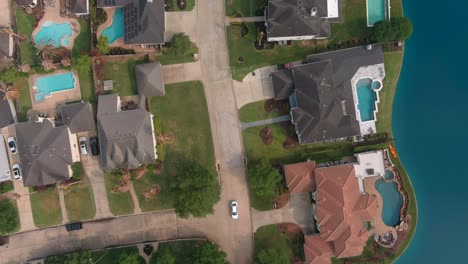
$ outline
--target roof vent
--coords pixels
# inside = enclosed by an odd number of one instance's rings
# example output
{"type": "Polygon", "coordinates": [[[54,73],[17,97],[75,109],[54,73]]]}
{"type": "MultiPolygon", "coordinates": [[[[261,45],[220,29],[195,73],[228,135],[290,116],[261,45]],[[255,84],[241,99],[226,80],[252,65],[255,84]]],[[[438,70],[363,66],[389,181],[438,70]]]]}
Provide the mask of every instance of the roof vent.
{"type": "Polygon", "coordinates": [[[317,14],[317,7],[312,7],[311,10],[311,16],[316,16],[317,14]]]}
{"type": "Polygon", "coordinates": [[[371,49],[372,51],[372,44],[371,46],[370,44],[366,46],[366,49],[370,51],[371,49]]]}

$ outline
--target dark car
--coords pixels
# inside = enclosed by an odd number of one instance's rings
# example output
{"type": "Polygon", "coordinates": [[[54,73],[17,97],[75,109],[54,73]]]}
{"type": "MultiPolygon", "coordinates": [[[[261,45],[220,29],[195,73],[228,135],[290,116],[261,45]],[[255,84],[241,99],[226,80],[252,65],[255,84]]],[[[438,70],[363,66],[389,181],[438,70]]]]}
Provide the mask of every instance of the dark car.
{"type": "Polygon", "coordinates": [[[65,226],[67,231],[71,232],[72,231],[81,230],[82,228],[82,223],[80,222],[76,222],[74,223],[70,223],[65,226]]]}
{"type": "Polygon", "coordinates": [[[91,137],[90,140],[91,152],[93,156],[95,156],[99,154],[100,152],[98,138],[96,137],[91,137]]]}

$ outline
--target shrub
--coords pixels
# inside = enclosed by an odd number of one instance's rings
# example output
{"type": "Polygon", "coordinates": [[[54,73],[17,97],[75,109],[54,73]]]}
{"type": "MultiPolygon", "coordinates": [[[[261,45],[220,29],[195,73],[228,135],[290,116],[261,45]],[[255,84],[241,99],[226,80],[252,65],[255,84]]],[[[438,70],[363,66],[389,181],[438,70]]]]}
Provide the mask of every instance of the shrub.
{"type": "Polygon", "coordinates": [[[12,83],[12,84],[16,83],[19,79],[24,77],[28,77],[29,75],[28,73],[24,73],[20,71],[16,68],[15,67],[11,67],[5,69],[0,72],[0,80],[2,80],[6,82],[7,83],[12,83]]]}
{"type": "Polygon", "coordinates": [[[249,168],[248,173],[249,185],[251,190],[256,196],[264,198],[273,198],[276,192],[276,188],[281,181],[282,178],[278,171],[274,168],[266,161],[262,160],[259,164],[249,168]]]}
{"type": "Polygon", "coordinates": [[[92,57],[87,55],[80,55],[80,56],[72,58],[72,61],[75,68],[80,72],[88,72],[91,70],[93,62],[92,57]]]}
{"type": "Polygon", "coordinates": [[[197,49],[196,45],[195,45],[185,33],[178,33],[174,34],[170,42],[170,50],[169,52],[177,56],[183,56],[187,55],[191,53],[195,53],[197,49]]]}
{"type": "Polygon", "coordinates": [[[72,165],[72,177],[76,180],[81,180],[81,178],[84,172],[81,162],[77,162],[73,164],[72,165]]]}
{"type": "Polygon", "coordinates": [[[413,26],[410,20],[406,18],[402,17],[396,17],[389,21],[380,21],[375,24],[371,31],[370,37],[374,41],[383,43],[387,43],[392,41],[401,40],[405,40],[410,37],[413,31],[413,26]]]}
{"type": "Polygon", "coordinates": [[[98,42],[96,46],[99,51],[103,54],[108,54],[110,51],[109,43],[108,42],[108,38],[105,36],[100,36],[98,40],[98,42]]]}

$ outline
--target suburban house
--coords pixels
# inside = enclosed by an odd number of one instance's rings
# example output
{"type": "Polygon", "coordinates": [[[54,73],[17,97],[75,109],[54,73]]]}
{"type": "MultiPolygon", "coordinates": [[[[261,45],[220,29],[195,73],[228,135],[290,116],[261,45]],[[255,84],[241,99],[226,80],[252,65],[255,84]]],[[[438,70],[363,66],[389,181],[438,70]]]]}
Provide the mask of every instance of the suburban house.
{"type": "Polygon", "coordinates": [[[83,15],[88,15],[89,13],[89,1],[91,0],[68,0],[67,2],[68,12],[70,13],[78,16],[83,15]]]}
{"type": "MultiPolygon", "coordinates": [[[[13,104],[12,100],[5,100],[4,97],[4,92],[0,91],[0,129],[15,123],[18,121],[17,118],[15,108],[13,104]]],[[[2,85],[0,82],[0,86],[2,85]]]]}
{"type": "Polygon", "coordinates": [[[139,105],[144,106],[148,97],[159,96],[165,96],[164,82],[162,74],[162,70],[160,62],[155,62],[153,63],[140,64],[135,66],[135,73],[136,79],[139,98],[139,105]]]}
{"type": "Polygon", "coordinates": [[[95,131],[95,124],[93,110],[91,104],[88,102],[79,102],[77,103],[67,104],[59,107],[59,115],[64,125],[68,126],[72,134],[90,131],[95,131]]]}
{"type": "Polygon", "coordinates": [[[12,65],[13,64],[14,44],[14,40],[12,35],[0,29],[0,69],[5,68],[12,65]]]}
{"type": "Polygon", "coordinates": [[[354,165],[353,164],[339,165],[340,166],[318,168],[314,161],[301,162],[284,166],[286,182],[291,194],[297,193],[312,192],[314,217],[318,233],[305,235],[304,251],[306,258],[306,263],[313,264],[331,263],[331,257],[339,258],[356,256],[361,254],[370,235],[364,227],[364,223],[373,219],[377,212],[377,203],[371,195],[360,193],[354,165]]]}
{"type": "Polygon", "coordinates": [[[156,142],[153,121],[153,115],[142,108],[122,111],[121,106],[120,98],[117,94],[99,95],[97,116],[99,137],[100,141],[101,159],[103,168],[108,171],[114,171],[119,168],[126,169],[134,169],[144,164],[154,163],[157,157],[156,150],[156,142]]]}
{"type": "Polygon", "coordinates": [[[6,181],[10,181],[11,179],[10,165],[9,163],[7,150],[6,143],[2,134],[0,134],[0,183],[6,181]]]}
{"type": "Polygon", "coordinates": [[[76,162],[80,162],[80,154],[78,149],[76,135],[71,133],[68,126],[56,126],[52,119],[38,116],[37,120],[16,124],[16,134],[17,144],[22,170],[23,184],[28,187],[33,186],[42,186],[54,184],[59,181],[69,180],[72,175],[71,165],[76,162]]]}
{"type": "Polygon", "coordinates": [[[308,56],[306,64],[301,64],[288,68],[279,70],[271,74],[275,100],[289,99],[291,108],[290,114],[300,144],[306,144],[325,141],[341,140],[353,136],[372,133],[376,131],[375,126],[378,96],[376,102],[367,100],[362,102],[357,102],[361,92],[369,92],[372,96],[377,90],[370,87],[357,87],[361,79],[371,80],[379,85],[378,89],[382,88],[381,84],[384,77],[383,52],[380,45],[370,45],[308,56]],[[363,120],[363,114],[371,111],[373,118],[363,120]]]}
{"type": "Polygon", "coordinates": [[[270,0],[265,10],[265,17],[267,32],[267,41],[278,41],[301,40],[327,38],[330,37],[330,23],[329,19],[339,18],[339,0],[270,0]]]}
{"type": "Polygon", "coordinates": [[[124,14],[124,44],[147,45],[161,44],[164,43],[165,21],[165,0],[97,0],[97,7],[102,8],[123,8],[124,14]]]}

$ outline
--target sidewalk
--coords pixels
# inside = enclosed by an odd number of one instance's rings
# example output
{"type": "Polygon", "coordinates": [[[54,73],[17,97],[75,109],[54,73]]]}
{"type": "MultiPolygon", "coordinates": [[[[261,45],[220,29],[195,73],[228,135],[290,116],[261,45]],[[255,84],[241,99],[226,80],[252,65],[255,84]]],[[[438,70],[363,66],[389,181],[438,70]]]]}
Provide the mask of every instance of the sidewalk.
{"type": "Polygon", "coordinates": [[[241,127],[242,129],[246,129],[252,127],[260,126],[265,125],[277,123],[289,121],[291,120],[291,116],[289,115],[283,115],[285,116],[281,116],[273,118],[256,121],[246,123],[242,122],[241,123],[241,127]]]}

